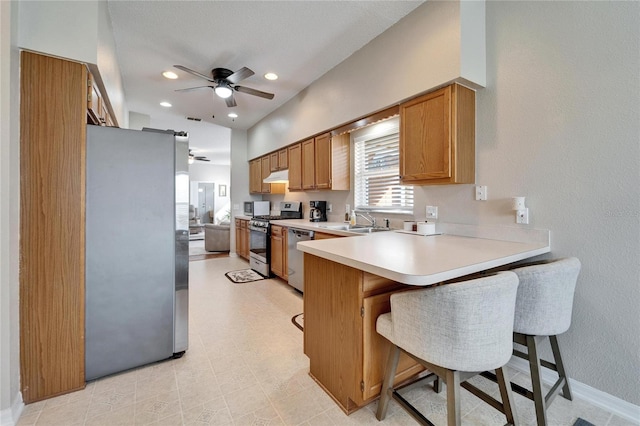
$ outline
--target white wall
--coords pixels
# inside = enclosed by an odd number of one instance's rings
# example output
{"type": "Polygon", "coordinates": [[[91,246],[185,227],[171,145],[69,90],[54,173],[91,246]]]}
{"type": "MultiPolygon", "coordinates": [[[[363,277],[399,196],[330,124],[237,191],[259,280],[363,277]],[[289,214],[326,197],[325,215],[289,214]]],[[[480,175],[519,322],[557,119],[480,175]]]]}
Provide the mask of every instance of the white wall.
{"type": "Polygon", "coordinates": [[[477,92],[477,182],[489,186],[491,202],[454,203],[451,213],[453,221],[468,223],[475,221],[514,224],[513,212],[507,210],[508,197],[522,195],[528,197],[532,227],[550,229],[552,233],[552,257],[577,256],[583,264],[575,298],[572,328],[561,339],[572,378],[635,404],[640,404],[640,319],[637,312],[640,305],[640,123],[640,2],[488,2],[487,7],[487,89],[477,92]],[[476,205],[475,212],[465,210],[471,203],[476,205]]]}
{"type": "Polygon", "coordinates": [[[129,128],[129,112],[126,104],[122,79],[118,62],[114,36],[109,11],[106,1],[98,1],[97,19],[96,65],[108,98],[116,118],[120,127],[125,128],[129,128]]]}
{"type": "Polygon", "coordinates": [[[129,129],[134,130],[141,130],[145,127],[151,127],[151,116],[131,111],[129,113],[129,129]]]}
{"type": "Polygon", "coordinates": [[[484,57],[474,52],[483,48],[484,32],[484,2],[426,2],[375,39],[317,80],[290,101],[248,130],[250,159],[284,146],[397,103],[424,91],[453,80],[463,80],[481,85],[485,83],[485,68],[484,57]],[[468,25],[462,33],[460,25],[463,19],[468,25]],[[460,54],[474,51],[463,58],[460,54]]]}
{"type": "Polygon", "coordinates": [[[69,1],[20,1],[19,46],[23,48],[81,62],[96,64],[98,36],[97,30],[98,2],[94,1],[73,2],[69,1]]]}
{"type": "Polygon", "coordinates": [[[231,252],[235,254],[235,225],[233,217],[243,214],[243,202],[251,200],[261,200],[261,196],[249,196],[249,164],[247,161],[248,156],[247,147],[247,134],[246,130],[241,130],[231,129],[231,181],[233,185],[227,189],[230,196],[232,220],[231,223],[231,252]]]}
{"type": "MultiPolygon", "coordinates": [[[[440,221],[515,226],[515,215],[510,209],[510,196],[526,196],[531,218],[529,227],[551,230],[551,257],[578,256],[583,265],[575,296],[572,327],[560,339],[570,376],[577,381],[631,403],[640,405],[640,316],[637,312],[640,301],[640,118],[640,2],[492,2],[486,4],[486,33],[487,87],[477,91],[476,182],[489,187],[489,201],[473,201],[473,185],[417,187],[415,216],[424,218],[425,204],[439,205],[440,221]]],[[[416,30],[404,27],[405,20],[376,39],[376,46],[386,46],[368,54],[379,59],[361,57],[369,45],[330,72],[331,84],[319,80],[299,96],[249,130],[250,158],[309,135],[333,121],[332,107],[345,114],[353,107],[352,119],[378,108],[384,95],[381,90],[361,91],[393,69],[407,88],[417,92],[421,82],[433,85],[448,76],[446,63],[416,72],[411,62],[413,51],[391,43],[395,40],[410,40],[416,30]],[[394,46],[402,53],[401,67],[381,63],[394,46]],[[357,85],[360,91],[346,100],[338,95],[353,83],[354,76],[365,80],[357,85]],[[319,93],[321,87],[331,93],[319,93]],[[318,104],[312,112],[309,106],[318,104]]],[[[447,29],[446,19],[457,19],[450,2],[428,2],[406,18],[411,25],[429,34],[432,24],[447,29]]],[[[323,192],[286,195],[306,199],[349,200],[346,192],[323,192]]],[[[445,54],[441,61],[456,61],[445,54]]],[[[452,39],[444,37],[435,44],[452,39]]]]}
{"type": "Polygon", "coordinates": [[[119,126],[124,128],[128,128],[128,114],[119,66],[117,62],[115,45],[108,8],[105,1],[88,1],[20,1],[19,14],[18,44],[21,48],[80,62],[87,63],[102,93],[106,92],[119,126]]]}
{"type": "Polygon", "coordinates": [[[0,425],[12,425],[16,421],[23,407],[19,389],[19,209],[19,180],[19,76],[17,40],[18,7],[16,3],[1,1],[0,6],[0,425]]]}

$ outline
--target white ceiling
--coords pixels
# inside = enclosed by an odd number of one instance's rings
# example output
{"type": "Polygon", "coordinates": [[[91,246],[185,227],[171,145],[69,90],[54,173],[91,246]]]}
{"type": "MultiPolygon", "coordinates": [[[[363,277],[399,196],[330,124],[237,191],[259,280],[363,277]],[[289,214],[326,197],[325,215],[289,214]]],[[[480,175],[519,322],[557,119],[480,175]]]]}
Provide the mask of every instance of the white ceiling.
{"type": "MultiPolygon", "coordinates": [[[[187,131],[195,124],[185,117],[202,118],[199,128],[211,123],[230,128],[247,129],[281,105],[420,5],[424,1],[123,1],[109,0],[108,5],[111,17],[119,65],[121,70],[127,106],[130,111],[151,115],[153,123],[171,122],[161,127],[187,131]],[[272,100],[235,92],[237,107],[230,108],[208,88],[187,92],[175,92],[176,89],[207,85],[207,81],[174,68],[175,63],[207,75],[216,67],[235,71],[246,65],[256,74],[242,81],[240,85],[276,94],[272,100]],[[168,80],[160,75],[164,70],[172,70],[180,76],[178,80],[168,80]],[[274,83],[263,78],[265,72],[276,72],[280,77],[274,83]],[[239,115],[234,121],[226,116],[231,109],[239,115]],[[160,107],[161,100],[171,102],[172,108],[160,107]]],[[[201,145],[201,155],[208,155],[210,140],[195,142],[201,145]]]]}

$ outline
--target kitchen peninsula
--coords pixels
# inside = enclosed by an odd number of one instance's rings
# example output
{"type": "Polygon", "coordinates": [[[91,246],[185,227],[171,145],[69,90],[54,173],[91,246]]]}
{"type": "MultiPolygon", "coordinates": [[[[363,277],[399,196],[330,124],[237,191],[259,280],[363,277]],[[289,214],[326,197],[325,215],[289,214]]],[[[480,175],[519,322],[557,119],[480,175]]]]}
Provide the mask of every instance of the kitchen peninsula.
{"type": "MultiPolygon", "coordinates": [[[[502,227],[481,227],[451,224],[438,224],[439,235],[424,236],[390,231],[357,237],[330,239],[297,243],[299,248],[304,254],[304,351],[310,360],[310,374],[346,413],[350,414],[377,397],[380,393],[384,364],[388,351],[388,342],[376,333],[375,325],[378,315],[390,311],[390,295],[399,291],[409,291],[478,273],[550,252],[549,231],[502,227]]],[[[422,371],[422,367],[406,356],[400,360],[395,383],[408,379],[422,371]]]]}

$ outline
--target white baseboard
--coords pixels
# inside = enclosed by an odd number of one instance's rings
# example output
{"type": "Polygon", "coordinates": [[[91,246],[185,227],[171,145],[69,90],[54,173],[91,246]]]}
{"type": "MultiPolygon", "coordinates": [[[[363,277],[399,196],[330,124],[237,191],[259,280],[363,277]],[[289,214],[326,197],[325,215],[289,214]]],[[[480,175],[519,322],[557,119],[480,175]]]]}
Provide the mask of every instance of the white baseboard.
{"type": "Polygon", "coordinates": [[[20,393],[19,391],[11,407],[0,411],[0,426],[13,426],[17,423],[20,416],[24,408],[24,404],[20,393]]]}
{"type": "MultiPolygon", "coordinates": [[[[636,424],[640,425],[640,406],[628,402],[570,378],[569,379],[572,395],[602,409],[603,409],[636,424]]],[[[529,375],[530,371],[528,362],[523,359],[513,356],[508,364],[509,367],[529,375]]],[[[542,368],[541,375],[544,383],[551,386],[557,381],[559,375],[555,372],[546,368],[542,368]]]]}

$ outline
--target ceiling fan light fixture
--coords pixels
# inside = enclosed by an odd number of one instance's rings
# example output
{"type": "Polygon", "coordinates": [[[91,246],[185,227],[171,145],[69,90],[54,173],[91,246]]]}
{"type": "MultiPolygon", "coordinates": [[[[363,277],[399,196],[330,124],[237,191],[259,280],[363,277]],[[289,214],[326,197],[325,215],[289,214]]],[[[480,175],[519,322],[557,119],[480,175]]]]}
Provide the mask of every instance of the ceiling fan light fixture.
{"type": "Polygon", "coordinates": [[[233,118],[237,118],[238,116],[238,114],[231,112],[233,113],[229,113],[228,116],[228,117],[233,118]]]}
{"type": "Polygon", "coordinates": [[[276,80],[278,79],[278,75],[274,73],[270,72],[264,75],[264,78],[268,80],[276,80]]]}
{"type": "Polygon", "coordinates": [[[225,99],[230,97],[233,93],[232,89],[228,86],[223,84],[217,86],[214,90],[216,94],[217,95],[221,98],[225,99]]]}
{"type": "Polygon", "coordinates": [[[160,105],[164,107],[168,107],[166,108],[172,107],[172,104],[168,102],[164,101],[159,103],[161,104],[160,105]]]}
{"type": "Polygon", "coordinates": [[[162,74],[165,78],[170,79],[177,79],[178,77],[179,76],[175,73],[171,71],[164,71],[162,74]]]}

